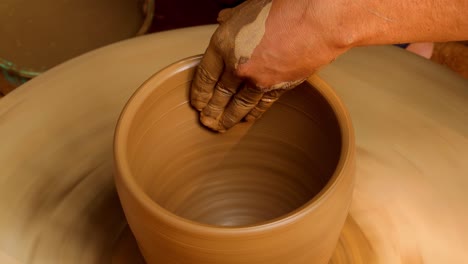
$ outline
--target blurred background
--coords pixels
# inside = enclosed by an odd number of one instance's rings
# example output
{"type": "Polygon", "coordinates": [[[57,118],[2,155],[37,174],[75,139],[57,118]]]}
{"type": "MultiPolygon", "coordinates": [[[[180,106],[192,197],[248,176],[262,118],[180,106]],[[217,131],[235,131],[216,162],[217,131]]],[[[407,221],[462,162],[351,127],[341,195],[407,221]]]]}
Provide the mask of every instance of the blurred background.
{"type": "MultiPolygon", "coordinates": [[[[177,0],[43,0],[39,1],[17,0],[0,0],[0,97],[4,96],[30,79],[67,60],[92,50],[118,41],[156,32],[184,27],[216,23],[216,18],[219,11],[240,4],[244,0],[199,0],[195,1],[177,0]]],[[[420,53],[435,63],[444,65],[463,77],[468,79],[468,42],[430,43],[430,52],[420,52],[418,45],[405,45],[401,47],[416,53],[420,53]]]]}

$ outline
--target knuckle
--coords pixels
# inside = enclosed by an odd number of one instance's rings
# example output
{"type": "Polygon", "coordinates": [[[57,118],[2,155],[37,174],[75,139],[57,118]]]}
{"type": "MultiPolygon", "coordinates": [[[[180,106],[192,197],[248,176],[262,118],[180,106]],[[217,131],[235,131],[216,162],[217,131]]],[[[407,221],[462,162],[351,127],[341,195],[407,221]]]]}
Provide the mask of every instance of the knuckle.
{"type": "Polygon", "coordinates": [[[247,115],[246,119],[250,120],[254,120],[259,118],[261,116],[262,112],[262,111],[258,109],[260,108],[255,107],[257,108],[252,109],[248,115],[247,115]]]}
{"type": "Polygon", "coordinates": [[[272,99],[274,100],[267,100],[269,99],[263,100],[262,98],[262,101],[257,105],[256,109],[260,112],[265,112],[276,100],[272,99]]]}
{"type": "Polygon", "coordinates": [[[275,89],[277,90],[272,90],[264,94],[264,98],[263,96],[262,101],[273,101],[273,102],[279,99],[283,92],[283,90],[279,89],[275,89]]]}
{"type": "Polygon", "coordinates": [[[228,47],[231,46],[226,44],[233,41],[233,37],[231,35],[231,31],[230,31],[228,23],[225,22],[219,26],[215,32],[210,40],[210,44],[217,50],[220,51],[224,50],[221,48],[226,47],[228,47]]]}
{"type": "Polygon", "coordinates": [[[254,85],[261,91],[264,93],[268,92],[272,90],[272,84],[270,80],[264,78],[263,79],[262,76],[255,78],[253,81],[254,85]]]}
{"type": "Polygon", "coordinates": [[[201,112],[205,119],[211,118],[209,119],[217,120],[218,118],[222,113],[222,109],[210,107],[206,106],[208,107],[203,108],[203,109],[201,112]]]}
{"type": "Polygon", "coordinates": [[[222,83],[221,81],[217,83],[216,88],[219,92],[221,94],[224,96],[228,96],[229,97],[235,94],[235,89],[227,85],[223,82],[222,83]]]}
{"type": "Polygon", "coordinates": [[[208,103],[206,107],[202,111],[204,115],[213,117],[217,117],[223,110],[223,107],[220,106],[215,104],[209,103],[208,103]]]}
{"type": "Polygon", "coordinates": [[[235,116],[228,112],[224,114],[222,120],[221,118],[220,124],[224,129],[228,129],[233,126],[236,122],[235,116]]]}
{"type": "Polygon", "coordinates": [[[195,88],[190,91],[190,98],[193,100],[204,101],[208,102],[210,100],[212,95],[207,91],[202,90],[198,89],[195,88]]]}
{"type": "Polygon", "coordinates": [[[241,58],[240,58],[238,62],[237,61],[237,66],[234,72],[234,73],[237,77],[242,78],[251,79],[251,77],[252,77],[249,69],[246,65],[247,62],[242,63],[240,62],[246,60],[241,58]]]}
{"type": "Polygon", "coordinates": [[[217,21],[222,24],[223,23],[227,21],[230,17],[232,12],[232,9],[230,8],[224,8],[226,9],[222,9],[218,14],[217,21]]]}
{"type": "Polygon", "coordinates": [[[200,81],[207,84],[212,84],[214,85],[216,83],[217,79],[212,76],[209,72],[203,65],[199,65],[197,68],[197,76],[200,81]]]}
{"type": "Polygon", "coordinates": [[[252,91],[252,92],[244,94],[245,93],[237,94],[236,94],[232,102],[241,107],[247,107],[251,108],[255,106],[262,97],[262,94],[257,91],[252,91]]]}
{"type": "Polygon", "coordinates": [[[251,122],[253,121],[257,119],[256,118],[252,113],[249,113],[244,119],[246,120],[244,121],[251,122]]]}
{"type": "Polygon", "coordinates": [[[256,85],[262,92],[266,94],[271,92],[272,90],[273,92],[273,89],[270,84],[264,83],[257,83],[256,85]]]}
{"type": "Polygon", "coordinates": [[[233,100],[233,104],[238,108],[249,108],[254,106],[254,104],[253,100],[250,99],[245,97],[235,97],[233,100]]]}

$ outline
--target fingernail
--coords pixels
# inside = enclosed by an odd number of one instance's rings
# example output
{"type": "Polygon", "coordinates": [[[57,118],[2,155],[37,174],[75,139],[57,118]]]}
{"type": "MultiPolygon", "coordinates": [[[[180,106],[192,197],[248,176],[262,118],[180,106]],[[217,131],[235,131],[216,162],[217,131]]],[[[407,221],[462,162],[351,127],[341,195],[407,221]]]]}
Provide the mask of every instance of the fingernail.
{"type": "Polygon", "coordinates": [[[255,120],[256,118],[252,115],[248,115],[243,119],[247,122],[251,122],[255,120]]]}
{"type": "Polygon", "coordinates": [[[201,111],[202,111],[206,104],[207,103],[197,100],[191,100],[191,104],[196,110],[201,111]]]}
{"type": "Polygon", "coordinates": [[[221,133],[225,133],[229,128],[225,126],[220,122],[218,122],[218,128],[217,126],[216,130],[221,133]]]}
{"type": "Polygon", "coordinates": [[[214,130],[218,130],[218,121],[215,119],[211,117],[207,116],[202,113],[200,115],[200,120],[202,124],[209,128],[214,130]]]}

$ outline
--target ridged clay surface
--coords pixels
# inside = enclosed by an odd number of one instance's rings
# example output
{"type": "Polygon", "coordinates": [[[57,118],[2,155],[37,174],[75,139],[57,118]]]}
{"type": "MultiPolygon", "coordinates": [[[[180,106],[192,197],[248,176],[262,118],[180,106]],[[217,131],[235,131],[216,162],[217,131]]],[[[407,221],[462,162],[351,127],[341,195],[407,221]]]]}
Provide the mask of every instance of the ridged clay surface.
{"type": "Polygon", "coordinates": [[[214,133],[200,125],[197,112],[190,107],[188,95],[193,76],[200,57],[192,57],[169,66],[152,77],[133,96],[124,110],[116,130],[115,148],[116,178],[118,193],[131,228],[148,263],[226,263],[311,263],[327,263],[335,247],[349,208],[354,183],[354,140],[350,119],[344,106],[330,87],[316,77],[283,96],[263,118],[256,122],[241,124],[223,134],[214,133]]]}

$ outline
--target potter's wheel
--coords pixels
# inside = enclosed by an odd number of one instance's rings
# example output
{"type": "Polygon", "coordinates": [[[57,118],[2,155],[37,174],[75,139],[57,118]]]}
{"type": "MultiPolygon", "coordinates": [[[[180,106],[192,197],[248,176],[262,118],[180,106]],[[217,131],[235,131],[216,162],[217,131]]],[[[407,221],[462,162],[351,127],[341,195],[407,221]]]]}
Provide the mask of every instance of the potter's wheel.
{"type": "MultiPolygon", "coordinates": [[[[138,255],[130,233],[126,232],[126,225],[114,188],[112,176],[112,139],[114,126],[124,104],[135,89],[154,72],[177,60],[203,52],[215,27],[205,26],[155,34],[115,44],[72,60],[34,79],[0,100],[0,215],[0,263],[112,263],[137,263],[138,255]]],[[[357,155],[356,189],[351,210],[332,263],[466,263],[468,256],[468,212],[466,208],[468,183],[468,82],[439,66],[393,47],[356,48],[319,73],[321,77],[337,90],[350,111],[356,131],[357,155]]]]}

